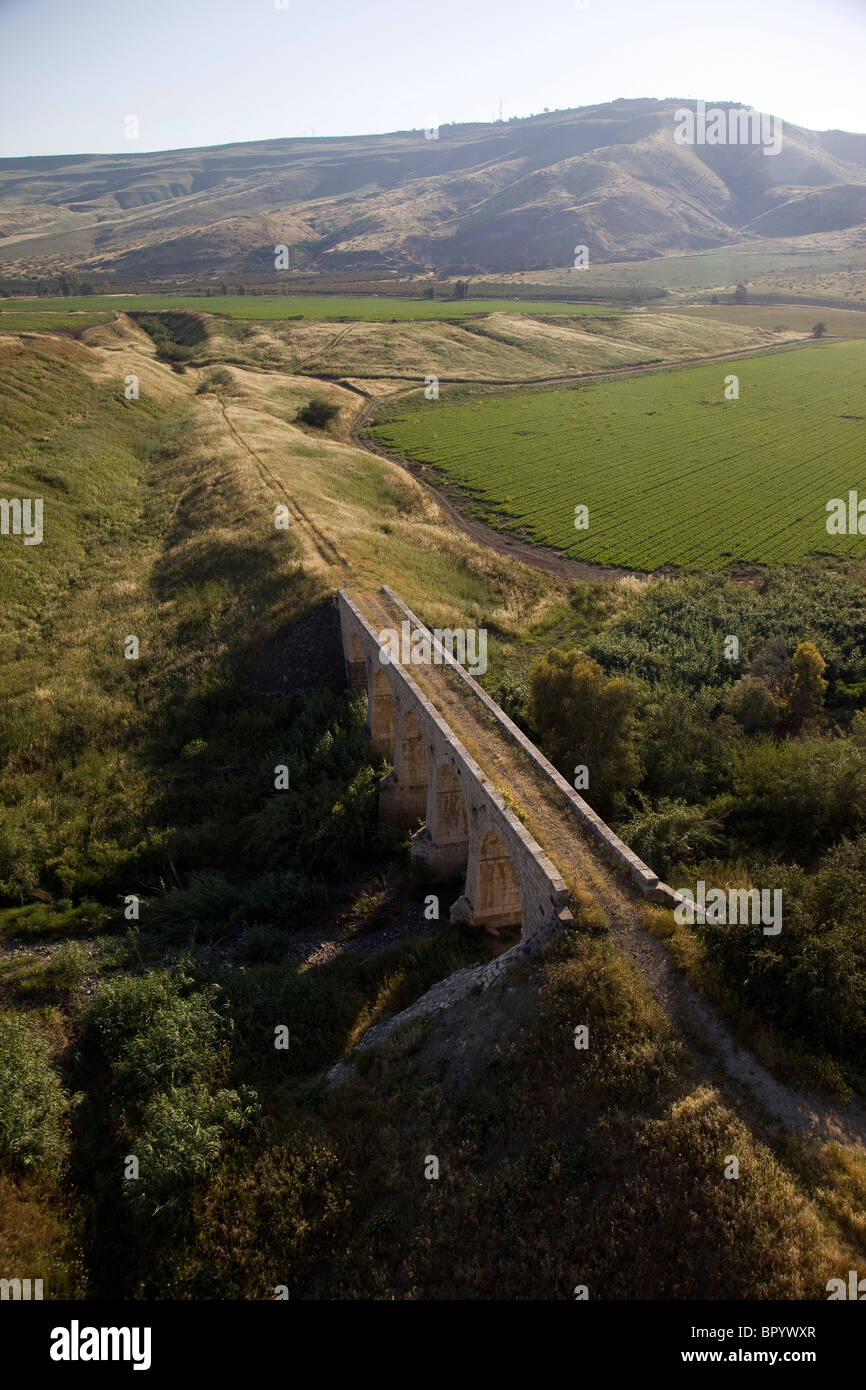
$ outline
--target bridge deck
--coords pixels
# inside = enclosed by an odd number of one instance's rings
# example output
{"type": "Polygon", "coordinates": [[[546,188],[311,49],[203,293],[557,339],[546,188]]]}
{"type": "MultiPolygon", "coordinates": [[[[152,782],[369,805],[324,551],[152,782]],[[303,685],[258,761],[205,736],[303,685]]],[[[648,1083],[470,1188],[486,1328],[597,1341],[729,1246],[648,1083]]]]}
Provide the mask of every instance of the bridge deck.
{"type": "MultiPolygon", "coordinates": [[[[411,675],[503,796],[507,796],[519,809],[520,818],[560,872],[569,890],[585,889],[607,913],[612,929],[639,931],[637,909],[641,895],[610,866],[582,832],[562,792],[540,772],[522,750],[511,743],[478,698],[444,665],[412,665],[411,675]]],[[[399,628],[404,616],[382,593],[364,591],[351,595],[376,631],[386,628],[399,628]]]]}

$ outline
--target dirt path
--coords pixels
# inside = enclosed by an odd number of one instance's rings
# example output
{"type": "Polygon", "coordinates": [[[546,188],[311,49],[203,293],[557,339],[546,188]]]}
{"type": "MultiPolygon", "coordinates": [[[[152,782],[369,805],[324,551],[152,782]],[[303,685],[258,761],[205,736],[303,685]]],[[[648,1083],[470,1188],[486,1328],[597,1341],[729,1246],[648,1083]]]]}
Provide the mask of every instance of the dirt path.
{"type": "MultiPolygon", "coordinates": [[[[783,1127],[816,1139],[866,1148],[866,1108],[858,1100],[842,1104],[825,1095],[793,1089],[778,1082],[756,1057],[735,1042],[723,1022],[675,967],[664,944],[641,927],[642,900],[634,887],[612,869],[591,842],[584,837],[564,795],[506,735],[472,690],[445,666],[412,666],[411,675],[498,789],[516,804],[525,825],[559,870],[568,887],[588,889],[604,911],[617,942],[642,973],[673,1027],[709,1047],[733,1083],[746,1088],[783,1127]]],[[[399,626],[404,615],[381,594],[366,591],[352,596],[376,630],[399,626]]]]}
{"type": "Polygon", "coordinates": [[[275,494],[288,508],[307,535],[312,546],[325,564],[329,566],[336,565],[348,570],[348,562],[336,546],[302,509],[296,499],[289,496],[284,483],[250,446],[229,418],[225,402],[220,398],[219,403],[225,423],[231,435],[237,443],[253,460],[265,486],[273,490],[275,494]]]}

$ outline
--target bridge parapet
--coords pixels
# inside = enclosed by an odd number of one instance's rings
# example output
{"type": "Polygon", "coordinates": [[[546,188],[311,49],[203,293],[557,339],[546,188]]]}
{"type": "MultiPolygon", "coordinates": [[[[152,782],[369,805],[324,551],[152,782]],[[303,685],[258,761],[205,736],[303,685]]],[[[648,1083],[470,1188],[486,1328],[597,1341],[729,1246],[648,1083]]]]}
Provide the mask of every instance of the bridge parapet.
{"type": "Polygon", "coordinates": [[[650,901],[673,908],[680,902],[680,895],[659,879],[658,875],[629,848],[576,791],[459,662],[452,656],[389,586],[383,585],[381,591],[404,615],[415,629],[426,634],[444,663],[451,667],[496,720],[509,740],[524,751],[542,774],[552,782],[566,799],[570,809],[590,836],[597,841],[610,862],[626,872],[635,883],[642,895],[650,901]]]}

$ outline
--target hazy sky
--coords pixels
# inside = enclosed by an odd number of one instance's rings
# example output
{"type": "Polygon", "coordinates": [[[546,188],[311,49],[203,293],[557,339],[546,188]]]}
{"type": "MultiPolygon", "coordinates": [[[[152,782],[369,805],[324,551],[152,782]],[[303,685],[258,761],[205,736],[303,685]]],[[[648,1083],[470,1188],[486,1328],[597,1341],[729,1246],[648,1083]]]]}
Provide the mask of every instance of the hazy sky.
{"type": "Polygon", "coordinates": [[[529,0],[305,0],[0,0],[0,154],[11,155],[168,149],[283,136],[356,134],[496,118],[501,97],[504,116],[599,103],[623,96],[692,97],[733,100],[815,129],[840,128],[866,132],[866,0],[529,0]],[[124,139],[124,119],[132,114],[140,119],[140,139],[124,139]]]}

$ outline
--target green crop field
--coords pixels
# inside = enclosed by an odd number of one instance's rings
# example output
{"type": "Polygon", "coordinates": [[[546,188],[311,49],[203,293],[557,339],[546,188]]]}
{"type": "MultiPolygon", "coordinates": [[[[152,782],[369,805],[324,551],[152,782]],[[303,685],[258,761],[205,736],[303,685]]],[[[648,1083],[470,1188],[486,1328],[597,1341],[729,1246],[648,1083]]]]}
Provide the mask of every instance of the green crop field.
{"type": "Polygon", "coordinates": [[[85,311],[57,310],[29,311],[21,312],[14,310],[0,309],[0,331],[15,332],[28,331],[49,331],[54,332],[61,330],[76,333],[87,327],[104,322],[111,317],[108,310],[85,311]]]}
{"type": "Polygon", "coordinates": [[[0,299],[0,326],[4,325],[6,313],[14,314],[82,310],[162,311],[183,309],[252,320],[294,319],[380,321],[423,319],[449,319],[497,312],[565,315],[570,316],[610,313],[607,306],[509,299],[428,300],[374,296],[247,296],[167,295],[98,295],[20,299],[0,299]]]}
{"type": "Polygon", "coordinates": [[[828,535],[826,503],[855,489],[866,499],[866,412],[863,383],[866,372],[866,343],[848,342],[807,347],[739,361],[589,383],[577,389],[430,402],[378,424],[376,437],[406,458],[430,464],[475,499],[482,514],[502,529],[518,530],[575,558],[652,570],[671,563],[721,569],[738,561],[777,565],[819,552],[848,556],[866,554],[866,536],[828,535]],[[725,377],[737,373],[740,399],[725,400],[725,377]],[[589,507],[589,528],[575,530],[575,506],[589,507]]]}

